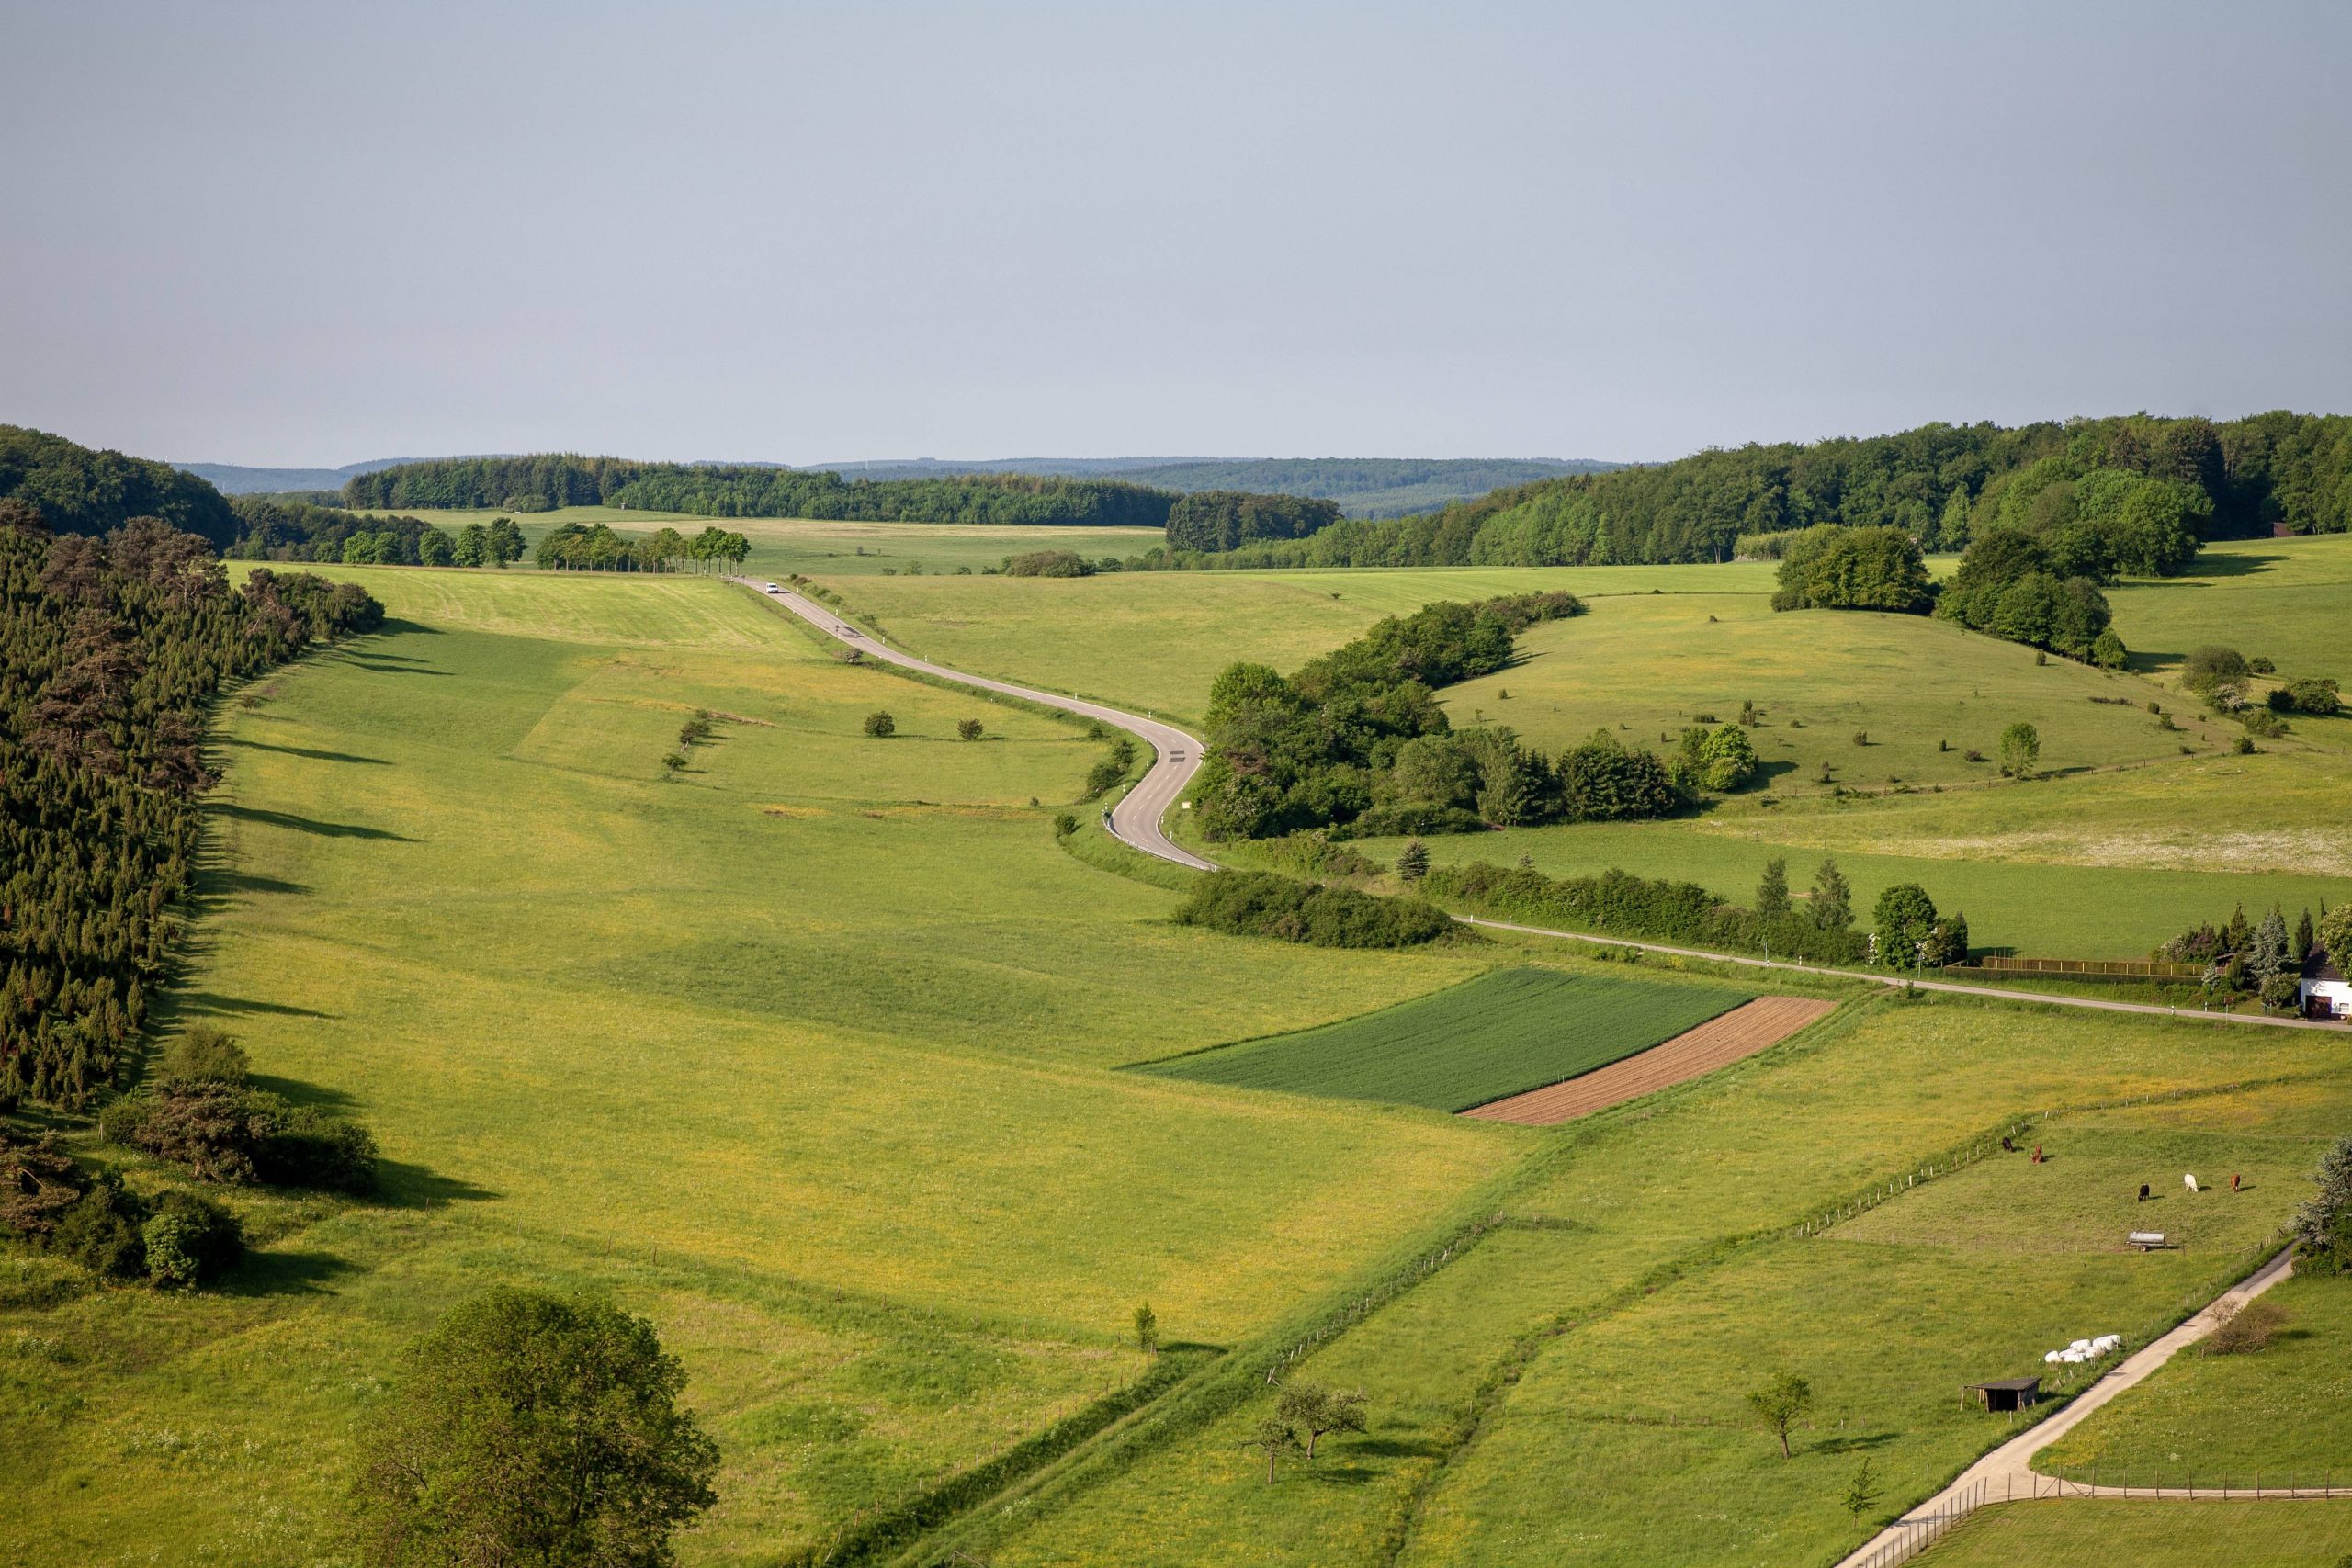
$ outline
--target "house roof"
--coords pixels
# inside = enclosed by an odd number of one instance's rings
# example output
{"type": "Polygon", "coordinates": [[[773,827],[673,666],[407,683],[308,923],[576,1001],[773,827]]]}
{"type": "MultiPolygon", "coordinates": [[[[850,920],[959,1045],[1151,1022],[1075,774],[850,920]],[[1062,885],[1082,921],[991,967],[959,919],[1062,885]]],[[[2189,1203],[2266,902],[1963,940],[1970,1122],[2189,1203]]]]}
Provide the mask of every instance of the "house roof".
{"type": "Polygon", "coordinates": [[[1965,1385],[1968,1389],[2013,1392],[2025,1392],[2037,1390],[2041,1381],[2040,1377],[2021,1377],[1973,1383],[1965,1385]]]}
{"type": "Polygon", "coordinates": [[[2346,977],[2340,968],[2327,957],[2324,952],[2315,946],[2303,966],[2302,978],[2308,981],[2343,982],[2346,977]]]}

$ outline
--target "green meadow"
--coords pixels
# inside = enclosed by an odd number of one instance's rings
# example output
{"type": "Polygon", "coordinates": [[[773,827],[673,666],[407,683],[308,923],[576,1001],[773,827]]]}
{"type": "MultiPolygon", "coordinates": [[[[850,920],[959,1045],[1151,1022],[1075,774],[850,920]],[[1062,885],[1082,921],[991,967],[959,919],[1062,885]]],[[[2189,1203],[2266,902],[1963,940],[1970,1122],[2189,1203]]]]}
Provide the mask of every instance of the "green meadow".
{"type": "Polygon", "coordinates": [[[1926,1568],[2205,1568],[2223,1562],[2234,1568],[2335,1568],[2352,1551],[2352,1501],[2265,1503],[2232,1501],[2163,1502],[2079,1499],[2014,1504],[1986,1508],[1964,1523],[1946,1540],[1915,1560],[1926,1568]]]}
{"type": "Polygon", "coordinates": [[[2090,1333],[2151,1337],[2252,1265],[2300,1196],[2299,1177],[2352,1105],[2346,1042],[2296,1037],[2213,1041],[2210,1028],[1949,1001],[1859,1003],[1752,1061],[1545,1136],[1475,1246],[1291,1368],[1289,1375],[1366,1392],[1374,1419],[1363,1437],[1333,1438],[1314,1468],[1290,1461],[1274,1486],[1247,1440],[1273,1397],[1259,1388],[1213,1417],[1070,1468],[995,1519],[977,1519],[944,1540],[998,1563],[1779,1563],[1830,1560],[1876,1528],[1838,1505],[1854,1467],[1868,1454],[1886,1484],[1880,1512],[1899,1512],[2013,1429],[2007,1418],[1961,1410],[1960,1383],[2041,1369],[2042,1351],[2090,1333]],[[2245,1172],[2249,1190],[2199,1216],[2181,1251],[2144,1256],[2124,1247],[2139,1181],[2177,1176],[2183,1164],[2245,1172]],[[1784,1368],[1810,1378],[1817,1397],[1787,1461],[1745,1410],[1745,1393],[1784,1368]],[[1995,1154],[1953,1172],[1955,1156],[1996,1145],[2005,1128],[2046,1144],[2048,1164],[1995,1154]]]}
{"type": "Polygon", "coordinates": [[[230,703],[217,739],[225,772],[198,949],[174,1017],[234,1030],[267,1084],[363,1116],[390,1162],[384,1201],[243,1198],[261,1252],[230,1292],[183,1299],[117,1290],[63,1299],[38,1259],[0,1279],[0,1344],[40,1347],[0,1359],[0,1516],[53,1520],[55,1531],[8,1554],[27,1565],[111,1561],[172,1540],[186,1562],[312,1562],[331,1532],[353,1436],[407,1341],[456,1300],[496,1279],[605,1289],[658,1320],[726,1457],[720,1509],[687,1543],[693,1562],[764,1562],[813,1544],[1118,1391],[1146,1369],[1120,1337],[1135,1302],[1152,1300],[1171,1339],[1229,1345],[1331,1290],[1517,1159],[1520,1135],[1419,1112],[1295,1097],[1239,1098],[1112,1066],[1373,1010],[1466,978],[1487,961],[1469,953],[1363,955],[1238,942],[1168,923],[1177,896],[1097,870],[1056,848],[1050,823],[1102,749],[1072,726],[831,660],[769,608],[726,583],[351,568],[390,608],[391,629],[285,671],[230,703]],[[718,735],[673,781],[659,763],[695,709],[718,715],[718,735]],[[898,716],[895,739],[859,733],[875,707],[898,716]]]}
{"type": "Polygon", "coordinates": [[[1754,992],[1686,983],[1518,969],[1494,971],[1459,987],[1366,1016],[1300,1032],[1231,1045],[1144,1066],[1142,1070],[1165,1077],[1232,1087],[1411,1104],[1453,1112],[1581,1075],[1653,1046],[1752,998],[1754,992]]]}

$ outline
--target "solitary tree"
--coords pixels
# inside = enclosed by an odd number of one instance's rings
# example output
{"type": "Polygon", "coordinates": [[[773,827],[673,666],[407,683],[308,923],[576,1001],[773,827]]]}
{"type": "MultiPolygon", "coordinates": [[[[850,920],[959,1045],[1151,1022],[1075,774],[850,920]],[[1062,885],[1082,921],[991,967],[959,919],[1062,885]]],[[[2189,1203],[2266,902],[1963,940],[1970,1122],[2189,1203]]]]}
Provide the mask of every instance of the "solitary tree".
{"type": "Polygon", "coordinates": [[[1774,857],[1767,860],[1756,896],[1755,913],[1765,919],[1776,920],[1786,916],[1792,908],[1784,858],[1774,857]]]}
{"type": "Polygon", "coordinates": [[[2339,970],[2352,976],[2352,902],[2331,910],[2324,909],[2315,928],[2315,939],[2339,970]]]}
{"type": "Polygon", "coordinates": [[[2324,1157],[2314,1176],[2317,1190],[2300,1209],[2293,1222],[2293,1231],[2301,1256],[2297,1269],[2316,1275],[2352,1274],[2352,1135],[2340,1139],[2324,1157]]]}
{"type": "Polygon", "coordinates": [[[1832,858],[1825,857],[1816,872],[1812,889],[1810,910],[1814,923],[1824,931],[1843,932],[1850,927],[1852,916],[1850,886],[1832,858]]]}
{"type": "Polygon", "coordinates": [[[981,738],[984,731],[983,722],[976,718],[966,718],[959,721],[956,728],[959,738],[967,741],[974,741],[981,738]]]}
{"type": "Polygon", "coordinates": [[[1791,1457],[1790,1431],[1812,1403],[1813,1392],[1807,1381],[1785,1371],[1776,1374],[1768,1383],[1747,1394],[1748,1403],[1779,1441],[1784,1459],[1791,1457]]]}
{"type": "Polygon", "coordinates": [[[1133,1314],[1135,1335],[1138,1349],[1146,1353],[1157,1353],[1159,1342],[1156,1314],[1148,1302],[1137,1304],[1133,1314]]]}
{"type": "Polygon", "coordinates": [[[412,1349],[405,1373],[368,1434],[354,1499],[361,1559],[380,1568],[481,1568],[524,1563],[583,1568],[664,1568],[673,1562],[672,1534],[716,1501],[709,1484],[719,1462],[717,1448],[675,1401],[685,1382],[683,1367],[662,1348],[651,1324],[605,1302],[502,1286],[457,1308],[412,1349]]]}
{"type": "Polygon", "coordinates": [[[1939,956],[1940,942],[1935,942],[1939,921],[1937,909],[1928,893],[1917,884],[1904,883],[1889,886],[1877,900],[1872,916],[1878,942],[1877,963],[1897,970],[1923,965],[1930,956],[1939,956]],[[1927,951],[1931,943],[1939,949],[1939,954],[1927,951]]]}
{"type": "Polygon", "coordinates": [[[1843,1499],[1844,1506],[1858,1522],[1862,1515],[1876,1502],[1883,1491],[1875,1473],[1872,1459],[1865,1455],[1850,1480],[1843,1499]]]}
{"type": "Polygon", "coordinates": [[[1282,1453],[1297,1450],[1300,1446],[1296,1436],[1290,1425],[1275,1417],[1268,1417],[1260,1422],[1252,1437],[1245,1446],[1258,1449],[1265,1454],[1267,1464],[1267,1484],[1272,1484],[1277,1477],[1276,1463],[1282,1453]]]}
{"type": "Polygon", "coordinates": [[[864,733],[870,738],[888,738],[895,735],[895,720],[888,711],[878,710],[868,715],[864,721],[864,733]]]}
{"type": "Polygon", "coordinates": [[[1396,870],[1401,879],[1409,882],[1419,881],[1427,874],[1430,864],[1430,857],[1427,846],[1417,838],[1409,840],[1398,856],[1396,870]]]}
{"type": "Polygon", "coordinates": [[[2037,770],[2041,750],[2037,728],[2030,722],[2018,721],[2008,725],[2000,735],[1998,745],[2001,772],[2006,775],[2021,780],[2033,777],[2037,770]]]}
{"type": "Polygon", "coordinates": [[[1366,1425],[1366,1397],[1361,1391],[1333,1392],[1311,1382],[1295,1382],[1285,1385],[1277,1404],[1277,1417],[1305,1435],[1306,1455],[1312,1464],[1320,1437],[1334,1432],[1363,1432],[1366,1425]]]}

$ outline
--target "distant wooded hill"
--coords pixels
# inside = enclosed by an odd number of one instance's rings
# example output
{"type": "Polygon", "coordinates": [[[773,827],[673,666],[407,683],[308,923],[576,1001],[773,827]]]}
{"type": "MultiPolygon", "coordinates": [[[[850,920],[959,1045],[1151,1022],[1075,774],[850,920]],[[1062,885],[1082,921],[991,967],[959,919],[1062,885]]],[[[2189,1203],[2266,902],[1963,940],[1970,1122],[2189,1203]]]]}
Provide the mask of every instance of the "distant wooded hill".
{"type": "Polygon", "coordinates": [[[1623,465],[1589,459],[1516,458],[1247,458],[1140,457],[1094,459],[1038,458],[958,462],[933,459],[826,465],[850,478],[902,479],[978,472],[1000,472],[1111,478],[1185,493],[1223,491],[1335,500],[1348,517],[1385,518],[1428,511],[1505,487],[1575,474],[1608,471],[1623,465]]]}
{"type": "Polygon", "coordinates": [[[364,461],[334,468],[252,467],[228,464],[193,463],[179,465],[182,470],[206,480],[225,494],[282,494],[319,491],[337,491],[352,477],[424,459],[399,457],[364,461]]]}
{"type": "Polygon", "coordinates": [[[157,516],[179,530],[202,536],[217,549],[226,547],[237,535],[237,523],[225,498],[209,482],[163,463],[131,457],[117,451],[90,449],[59,435],[12,425],[0,425],[0,499],[18,499],[38,508],[50,530],[59,534],[95,535],[111,532],[134,516],[157,516]]]}
{"type": "Polygon", "coordinates": [[[1237,567],[1608,564],[1724,560],[1744,552],[1769,554],[1772,536],[1820,524],[1898,526],[1929,550],[1957,551],[1990,527],[2055,538],[2074,526],[2114,526],[2186,518],[2198,539],[2352,531],[2352,417],[2279,412],[2229,422],[2135,415],[2005,426],[1932,423],[1893,435],[1713,449],[1673,461],[1535,481],[1419,514],[1385,520],[1346,519],[1306,538],[1255,544],[1196,563],[1237,567]]]}

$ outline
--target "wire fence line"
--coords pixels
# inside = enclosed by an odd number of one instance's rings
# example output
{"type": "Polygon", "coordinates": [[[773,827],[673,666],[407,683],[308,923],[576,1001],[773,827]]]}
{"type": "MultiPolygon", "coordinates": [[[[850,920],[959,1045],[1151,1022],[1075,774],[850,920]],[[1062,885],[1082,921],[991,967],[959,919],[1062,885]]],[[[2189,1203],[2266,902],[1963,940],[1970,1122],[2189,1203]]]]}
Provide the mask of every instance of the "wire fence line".
{"type": "Polygon", "coordinates": [[[1861,1557],[1848,1560],[1842,1568],[1897,1568],[1944,1539],[1954,1528],[1981,1508],[2014,1503],[2095,1498],[2142,1501],[2253,1501],[2269,1499],[2352,1499],[2352,1472],[2340,1484],[2331,1471],[2315,1483],[2253,1472],[2243,1473],[2199,1473],[2193,1467],[2154,1466],[2096,1468],[2088,1480],[2022,1472],[1979,1479],[1928,1510],[1901,1518],[1888,1529],[1895,1532],[1861,1557]]]}

